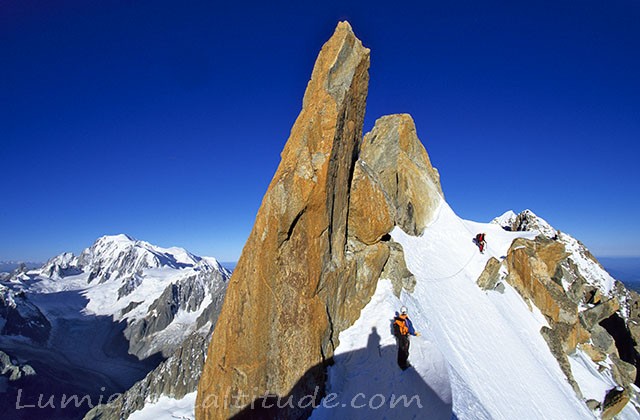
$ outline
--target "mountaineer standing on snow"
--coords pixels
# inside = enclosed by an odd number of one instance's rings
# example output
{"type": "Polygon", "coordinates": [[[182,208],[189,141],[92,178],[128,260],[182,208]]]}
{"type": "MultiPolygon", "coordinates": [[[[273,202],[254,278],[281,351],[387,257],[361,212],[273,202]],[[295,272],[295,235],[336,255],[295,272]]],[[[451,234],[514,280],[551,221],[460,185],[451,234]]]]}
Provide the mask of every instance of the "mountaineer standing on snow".
{"type": "Polygon", "coordinates": [[[400,310],[400,314],[396,313],[393,326],[395,335],[398,343],[398,352],[397,361],[400,368],[404,370],[411,366],[408,362],[409,352],[409,335],[418,336],[421,334],[415,331],[411,321],[407,314],[407,309],[404,305],[400,310]]]}
{"type": "Polygon", "coordinates": [[[475,238],[475,241],[479,248],[481,253],[484,253],[484,250],[486,246],[485,235],[485,233],[478,233],[475,238]]]}

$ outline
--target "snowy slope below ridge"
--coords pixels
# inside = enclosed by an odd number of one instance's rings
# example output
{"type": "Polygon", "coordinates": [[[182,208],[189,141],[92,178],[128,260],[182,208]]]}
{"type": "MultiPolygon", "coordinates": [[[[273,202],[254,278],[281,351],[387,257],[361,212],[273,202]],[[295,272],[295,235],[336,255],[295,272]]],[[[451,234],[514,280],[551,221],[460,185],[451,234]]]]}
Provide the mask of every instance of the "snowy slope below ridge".
{"type": "MultiPolygon", "coordinates": [[[[408,269],[415,275],[417,282],[413,294],[403,292],[399,301],[385,280],[380,280],[376,293],[354,325],[340,334],[340,344],[336,350],[336,364],[330,368],[328,391],[338,393],[340,401],[347,400],[356,392],[371,392],[381,372],[387,383],[383,391],[375,391],[389,397],[391,393],[421,385],[425,409],[420,413],[402,411],[402,418],[424,418],[424,413],[434,413],[434,418],[450,418],[451,412],[459,419],[476,419],[551,418],[574,419],[594,418],[587,406],[577,397],[539,331],[546,322],[538,310],[531,311],[517,292],[505,283],[505,294],[482,291],[475,283],[490,257],[502,258],[515,238],[522,237],[533,239],[535,232],[507,232],[497,225],[461,220],[444,201],[436,219],[420,237],[409,236],[397,227],[392,232],[392,238],[403,246],[408,269]],[[423,332],[421,337],[412,337],[410,361],[414,367],[403,373],[393,364],[396,348],[388,326],[400,305],[406,305],[417,330],[423,332]],[[475,233],[487,232],[488,250],[483,256],[472,241],[475,233]],[[373,327],[380,336],[381,350],[379,355],[368,349],[367,337],[371,336],[373,327]],[[340,358],[341,354],[360,354],[355,349],[361,349],[363,356],[340,358]],[[386,367],[379,366],[382,357],[386,367]]],[[[393,411],[363,410],[350,412],[360,418],[391,418],[393,411]]],[[[321,408],[314,412],[314,418],[341,418],[340,412],[321,408]]]]}
{"type": "Polygon", "coordinates": [[[165,396],[160,397],[157,401],[146,404],[144,408],[133,413],[128,418],[128,420],[172,420],[176,419],[187,420],[191,420],[195,419],[194,409],[196,401],[196,391],[188,394],[184,397],[180,399],[176,399],[171,397],[165,396]]]}
{"type": "Polygon", "coordinates": [[[327,396],[311,416],[311,420],[348,418],[353,419],[388,418],[423,419],[428,412],[428,419],[452,419],[452,395],[447,363],[435,344],[428,336],[411,337],[411,360],[413,368],[403,372],[397,366],[397,346],[390,327],[393,315],[403,303],[393,293],[393,286],[389,280],[379,280],[375,293],[353,326],[339,334],[340,343],[334,354],[334,365],[328,369],[327,396]]]}

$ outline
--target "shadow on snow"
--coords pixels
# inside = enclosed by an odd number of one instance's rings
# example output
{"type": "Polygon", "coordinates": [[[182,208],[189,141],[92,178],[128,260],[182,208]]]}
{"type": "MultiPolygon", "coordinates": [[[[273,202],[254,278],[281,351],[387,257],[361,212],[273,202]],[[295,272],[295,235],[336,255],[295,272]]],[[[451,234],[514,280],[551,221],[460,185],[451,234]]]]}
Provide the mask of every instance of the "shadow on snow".
{"type": "Polygon", "coordinates": [[[258,397],[232,418],[236,420],[259,420],[307,418],[310,414],[312,419],[398,419],[454,419],[451,402],[445,402],[418,373],[413,367],[403,371],[397,366],[397,346],[393,345],[382,346],[380,336],[374,326],[368,338],[367,347],[336,355],[325,363],[316,365],[307,371],[286,396],[270,395],[258,397]],[[332,383],[326,391],[314,384],[323,383],[328,379],[332,383]]]}

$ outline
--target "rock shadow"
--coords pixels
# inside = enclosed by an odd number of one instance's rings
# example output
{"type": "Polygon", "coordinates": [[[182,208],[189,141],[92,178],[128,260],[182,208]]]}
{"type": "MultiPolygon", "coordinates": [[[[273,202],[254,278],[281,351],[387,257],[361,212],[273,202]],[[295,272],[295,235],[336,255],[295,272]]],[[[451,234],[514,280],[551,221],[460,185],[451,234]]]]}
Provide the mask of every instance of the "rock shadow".
{"type": "Polygon", "coordinates": [[[381,345],[381,338],[374,326],[368,338],[367,347],[336,355],[326,363],[317,365],[307,371],[287,395],[278,395],[270,394],[256,397],[238,413],[231,418],[235,420],[305,419],[311,416],[312,419],[415,419],[439,419],[448,420],[455,417],[452,411],[452,402],[443,401],[439,395],[413,367],[403,371],[397,366],[397,345],[381,345]],[[325,389],[321,386],[310,391],[309,379],[320,375],[332,381],[332,389],[325,389]]]}
{"type": "Polygon", "coordinates": [[[637,350],[637,344],[623,318],[616,313],[600,322],[599,325],[601,326],[613,337],[615,345],[618,351],[620,359],[636,367],[636,376],[634,379],[634,383],[636,386],[640,386],[640,354],[637,350]]]}

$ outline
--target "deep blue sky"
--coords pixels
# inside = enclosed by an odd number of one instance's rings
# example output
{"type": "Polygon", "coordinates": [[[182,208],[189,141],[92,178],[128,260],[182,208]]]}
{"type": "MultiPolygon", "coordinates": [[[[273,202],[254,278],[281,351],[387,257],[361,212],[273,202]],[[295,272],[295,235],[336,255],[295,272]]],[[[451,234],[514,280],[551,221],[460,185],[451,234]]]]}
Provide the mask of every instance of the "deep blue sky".
{"type": "Polygon", "coordinates": [[[507,210],[529,208],[560,229],[580,238],[597,255],[640,255],[639,149],[640,129],[640,5],[637,1],[461,2],[321,2],[276,1],[222,5],[211,1],[58,1],[4,0],[0,6],[0,246],[0,259],[43,260],[63,251],[78,252],[103,234],[125,233],[162,246],[182,246],[196,253],[234,261],[239,255],[296,116],[317,54],[339,20],[348,19],[358,36],[371,51],[370,87],[365,131],[382,115],[403,112],[413,115],[419,134],[441,176],[446,197],[456,212],[466,218],[485,222],[507,210]]]}

